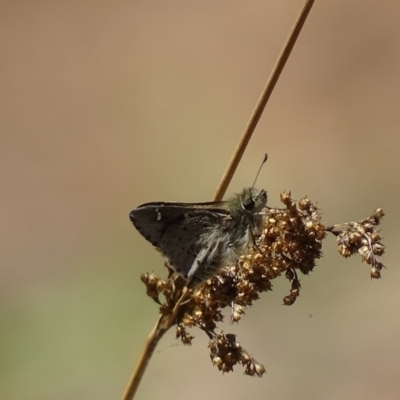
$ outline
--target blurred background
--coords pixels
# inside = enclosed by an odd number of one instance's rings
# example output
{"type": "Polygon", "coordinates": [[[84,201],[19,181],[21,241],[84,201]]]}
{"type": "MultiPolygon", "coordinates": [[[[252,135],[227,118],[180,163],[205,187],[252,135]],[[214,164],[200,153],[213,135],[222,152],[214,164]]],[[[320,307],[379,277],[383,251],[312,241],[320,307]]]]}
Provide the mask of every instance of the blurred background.
{"type": "MultiPolygon", "coordinates": [[[[0,158],[1,162],[0,399],[120,399],[146,337],[157,319],[158,307],[146,294],[139,275],[149,270],[165,276],[162,258],[131,225],[127,214],[141,203],[158,200],[194,202],[210,200],[300,9],[302,1],[123,1],[3,1],[0,19],[0,158]]],[[[282,299],[289,291],[288,281],[282,279],[249,310],[240,325],[221,324],[223,331],[237,334],[240,342],[268,371],[262,379],[244,376],[241,367],[224,376],[210,364],[205,334],[193,329],[194,345],[188,348],[176,342],[173,331],[160,342],[135,399],[260,399],[397,399],[400,391],[399,238],[400,52],[400,2],[342,1],[316,2],[228,192],[232,194],[251,184],[265,152],[270,156],[258,179],[258,186],[268,190],[270,205],[279,205],[279,193],[289,189],[296,200],[307,195],[323,209],[326,224],[367,218],[378,205],[387,212],[382,228],[387,251],[383,261],[388,267],[380,281],[370,281],[370,268],[357,257],[345,260],[338,255],[333,236],[324,241],[324,257],[309,277],[302,277],[302,294],[293,307],[282,307],[282,299]]]]}

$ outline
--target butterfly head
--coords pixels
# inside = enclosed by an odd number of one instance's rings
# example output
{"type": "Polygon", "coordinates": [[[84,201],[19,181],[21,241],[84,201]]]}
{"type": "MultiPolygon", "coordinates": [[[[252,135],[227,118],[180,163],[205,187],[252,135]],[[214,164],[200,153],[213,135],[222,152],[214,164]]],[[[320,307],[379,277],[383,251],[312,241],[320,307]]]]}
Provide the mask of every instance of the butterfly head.
{"type": "Polygon", "coordinates": [[[241,194],[241,206],[244,211],[251,213],[258,213],[262,211],[266,207],[267,201],[267,192],[264,190],[260,190],[253,188],[245,188],[241,194]]]}

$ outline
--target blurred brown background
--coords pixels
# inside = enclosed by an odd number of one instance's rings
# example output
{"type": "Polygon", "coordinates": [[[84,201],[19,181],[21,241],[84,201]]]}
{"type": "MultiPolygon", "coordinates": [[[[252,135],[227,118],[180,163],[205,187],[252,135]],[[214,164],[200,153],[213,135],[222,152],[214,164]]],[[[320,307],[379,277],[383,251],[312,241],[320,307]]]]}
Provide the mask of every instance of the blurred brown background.
{"type": "MultiPolygon", "coordinates": [[[[1,249],[0,316],[1,320],[0,399],[119,399],[159,309],[147,296],[139,275],[147,270],[165,274],[161,256],[130,226],[128,212],[147,200],[206,201],[211,198],[302,4],[298,1],[84,1],[3,1],[0,19],[1,249]]],[[[240,368],[223,376],[210,363],[205,335],[195,330],[196,339],[192,348],[177,344],[172,333],[163,339],[142,382],[136,399],[398,399],[400,390],[399,243],[399,181],[398,174],[400,111],[400,2],[342,1],[317,1],[231,186],[230,194],[251,184],[265,151],[271,157],[258,178],[258,186],[269,190],[269,205],[279,205],[279,192],[290,189],[295,199],[307,195],[319,204],[328,223],[362,219],[381,205],[387,214],[382,228],[388,251],[383,261],[388,267],[380,281],[370,281],[369,268],[356,257],[345,261],[338,255],[333,237],[325,241],[324,257],[310,277],[302,277],[303,292],[294,307],[282,307],[282,299],[290,290],[285,279],[276,280],[274,292],[267,294],[250,309],[240,325],[222,325],[225,332],[237,333],[243,346],[268,369],[264,379],[244,377],[240,368]]]]}

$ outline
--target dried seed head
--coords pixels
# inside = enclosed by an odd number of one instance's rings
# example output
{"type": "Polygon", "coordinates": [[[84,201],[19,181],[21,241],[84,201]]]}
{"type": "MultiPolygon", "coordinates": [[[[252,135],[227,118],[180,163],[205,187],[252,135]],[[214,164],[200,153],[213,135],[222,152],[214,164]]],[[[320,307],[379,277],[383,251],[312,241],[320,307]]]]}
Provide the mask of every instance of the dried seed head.
{"type": "Polygon", "coordinates": [[[347,257],[357,253],[362,257],[362,261],[373,266],[370,274],[372,278],[380,278],[380,269],[375,268],[378,263],[382,265],[377,259],[377,257],[382,256],[385,250],[385,246],[381,242],[381,236],[378,227],[384,215],[383,209],[377,208],[369,218],[356,222],[338,224],[327,228],[326,230],[334,234],[337,238],[339,252],[342,256],[347,257]]]}
{"type": "Polygon", "coordinates": [[[244,307],[243,307],[238,304],[233,303],[232,305],[231,312],[231,321],[232,323],[236,322],[237,323],[241,318],[241,316],[245,314],[244,307]]]}
{"type": "Polygon", "coordinates": [[[256,374],[260,377],[265,372],[265,368],[251,357],[236,340],[236,336],[231,334],[213,333],[209,344],[210,352],[210,356],[213,363],[220,371],[227,372],[233,371],[234,365],[241,364],[245,366],[245,374],[250,375],[256,374]]]}
{"type": "Polygon", "coordinates": [[[371,279],[377,279],[381,278],[381,274],[379,270],[375,267],[372,267],[371,269],[370,276],[371,274],[371,279]]]}
{"type": "Polygon", "coordinates": [[[297,296],[293,296],[289,295],[287,296],[285,296],[283,300],[283,305],[289,306],[293,305],[297,298],[297,296]]]}
{"type": "MultiPolygon", "coordinates": [[[[187,333],[187,328],[198,327],[210,337],[209,349],[212,362],[220,371],[230,372],[237,363],[243,365],[246,375],[261,376],[265,373],[265,368],[254,360],[242,347],[234,335],[216,332],[217,324],[224,319],[222,310],[227,307],[231,307],[230,322],[239,322],[244,315],[246,307],[250,306],[259,298],[261,293],[272,290],[272,280],[282,275],[291,282],[289,293],[283,300],[283,305],[292,305],[300,295],[301,286],[298,274],[308,275],[316,265],[316,260],[322,256],[322,243],[328,231],[337,237],[339,253],[345,258],[358,253],[364,262],[371,266],[370,278],[379,279],[384,265],[376,259],[384,254],[385,248],[381,241],[381,235],[377,228],[384,214],[382,209],[375,210],[371,217],[361,221],[336,225],[326,228],[321,221],[321,213],[317,206],[307,198],[301,199],[297,206],[289,191],[280,195],[284,208],[267,208],[263,229],[255,244],[245,255],[241,256],[236,265],[229,265],[219,271],[218,276],[213,276],[201,285],[188,291],[188,295],[180,306],[173,322],[177,325],[177,337],[185,344],[191,344],[194,337],[187,333]]],[[[165,300],[159,309],[165,317],[171,314],[186,285],[186,281],[179,274],[172,274],[170,279],[162,280],[153,274],[142,274],[142,280],[146,285],[148,295],[158,302],[161,294],[165,300]]]]}
{"type": "Polygon", "coordinates": [[[191,345],[194,337],[192,335],[188,334],[186,329],[182,324],[178,324],[176,330],[176,337],[181,339],[182,343],[187,345],[191,345]]]}

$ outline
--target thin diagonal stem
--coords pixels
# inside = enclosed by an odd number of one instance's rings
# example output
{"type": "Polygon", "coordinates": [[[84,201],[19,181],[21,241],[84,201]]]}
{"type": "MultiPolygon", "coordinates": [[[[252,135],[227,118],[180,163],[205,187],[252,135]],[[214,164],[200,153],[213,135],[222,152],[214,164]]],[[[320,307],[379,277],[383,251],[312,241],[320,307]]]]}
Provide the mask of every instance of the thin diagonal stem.
{"type": "Polygon", "coordinates": [[[292,29],[274,68],[250,118],[243,134],[231,159],[228,167],[218,187],[213,199],[215,201],[221,201],[230,183],[242,157],[254,131],[276,84],[295,44],[307,17],[315,0],[306,0],[302,8],[292,29]]]}
{"type": "Polygon", "coordinates": [[[176,323],[174,322],[180,306],[190,292],[185,288],[182,293],[171,313],[167,315],[161,315],[157,322],[150,333],[147,339],[144,347],[125,391],[121,400],[132,400],[138,388],[149,361],[161,337],[176,323]]]}
{"type": "Polygon", "coordinates": [[[144,347],[133,372],[124,394],[123,395],[121,400],[128,400],[133,399],[136,392],[138,388],[149,361],[159,341],[166,331],[166,330],[163,331],[159,329],[160,324],[163,317],[162,315],[158,321],[153,328],[149,335],[147,339],[144,347]]]}

